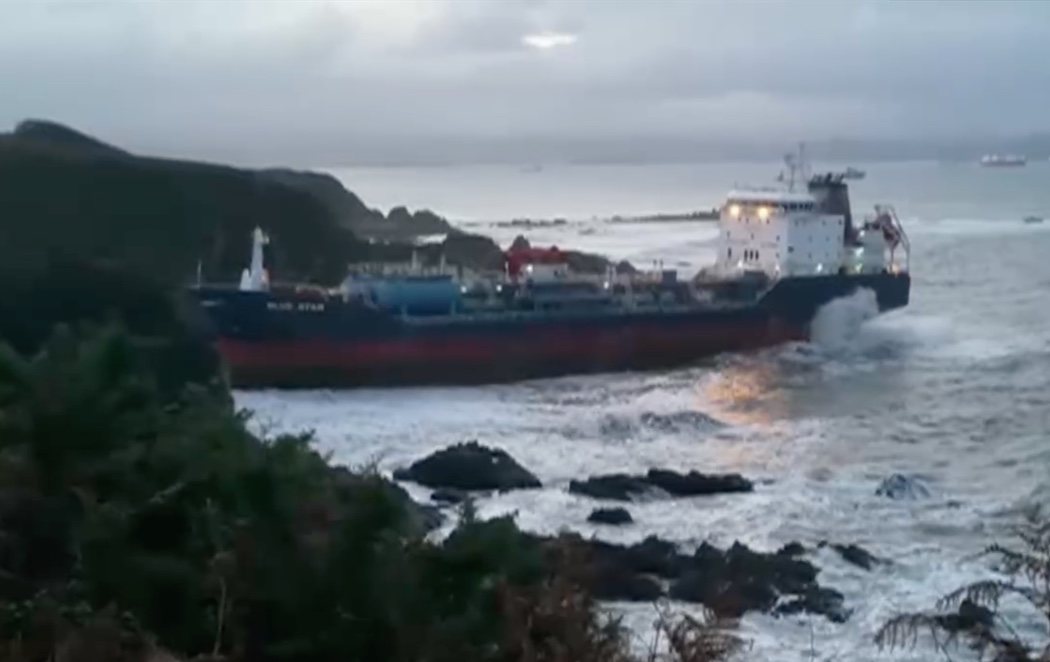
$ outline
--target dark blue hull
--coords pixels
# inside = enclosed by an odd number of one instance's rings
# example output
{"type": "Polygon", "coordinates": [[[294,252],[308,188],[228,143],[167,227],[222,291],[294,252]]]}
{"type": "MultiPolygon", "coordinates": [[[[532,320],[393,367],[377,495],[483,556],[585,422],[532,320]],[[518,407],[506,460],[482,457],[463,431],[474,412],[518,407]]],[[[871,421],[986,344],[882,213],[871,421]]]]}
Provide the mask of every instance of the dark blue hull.
{"type": "Polygon", "coordinates": [[[486,312],[411,316],[388,312],[355,302],[312,294],[281,294],[205,288],[194,290],[212,322],[217,345],[227,363],[232,384],[239,387],[337,387],[371,385],[439,383],[484,383],[577,373],[665,367],[684,364],[721,352],[746,350],[808,337],[810,323],[820,306],[863,288],[873,290],[881,312],[908,304],[910,280],[907,274],[852,275],[838,275],[783,279],[751,303],[688,304],[642,309],[618,306],[486,312]]]}

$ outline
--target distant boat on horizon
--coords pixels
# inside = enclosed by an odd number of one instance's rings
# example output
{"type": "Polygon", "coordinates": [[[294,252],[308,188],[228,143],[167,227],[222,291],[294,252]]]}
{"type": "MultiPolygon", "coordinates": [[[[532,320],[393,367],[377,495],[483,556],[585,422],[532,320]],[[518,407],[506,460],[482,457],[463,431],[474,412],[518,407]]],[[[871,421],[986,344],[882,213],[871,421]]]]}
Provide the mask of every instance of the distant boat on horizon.
{"type": "Polygon", "coordinates": [[[1021,167],[1027,165],[1027,157],[1022,155],[1008,154],[986,154],[980,158],[980,165],[986,167],[1021,167]]]}
{"type": "Polygon", "coordinates": [[[852,167],[847,167],[843,175],[843,179],[856,180],[863,180],[866,176],[866,171],[862,170],[852,167]]]}

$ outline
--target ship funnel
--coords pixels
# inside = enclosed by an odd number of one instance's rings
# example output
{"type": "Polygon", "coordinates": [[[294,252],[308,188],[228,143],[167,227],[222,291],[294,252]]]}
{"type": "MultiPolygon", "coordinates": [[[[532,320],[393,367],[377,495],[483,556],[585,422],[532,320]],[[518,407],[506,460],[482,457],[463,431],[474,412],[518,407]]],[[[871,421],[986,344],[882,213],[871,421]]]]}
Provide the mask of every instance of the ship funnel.
{"type": "Polygon", "coordinates": [[[849,244],[855,235],[852,219],[851,209],[847,184],[843,181],[843,174],[828,173],[812,177],[808,183],[808,191],[814,197],[816,204],[816,210],[824,214],[843,216],[845,220],[844,241],[849,244]]]}

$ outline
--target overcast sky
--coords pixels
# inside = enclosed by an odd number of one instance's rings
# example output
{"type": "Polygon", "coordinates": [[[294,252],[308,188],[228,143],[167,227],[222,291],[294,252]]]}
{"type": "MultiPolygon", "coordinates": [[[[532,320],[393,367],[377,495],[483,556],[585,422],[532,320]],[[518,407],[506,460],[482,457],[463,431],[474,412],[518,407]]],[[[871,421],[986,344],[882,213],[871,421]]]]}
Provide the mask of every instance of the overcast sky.
{"type": "Polygon", "coordinates": [[[53,118],[133,150],[238,162],[306,165],[481,158],[497,150],[511,158],[586,157],[595,153],[637,150],[654,159],[679,144],[788,142],[834,138],[951,140],[959,137],[1019,135],[1050,130],[1050,2],[768,2],[465,0],[250,1],[246,0],[121,2],[0,0],[0,125],[10,126],[26,117],[53,118]]]}

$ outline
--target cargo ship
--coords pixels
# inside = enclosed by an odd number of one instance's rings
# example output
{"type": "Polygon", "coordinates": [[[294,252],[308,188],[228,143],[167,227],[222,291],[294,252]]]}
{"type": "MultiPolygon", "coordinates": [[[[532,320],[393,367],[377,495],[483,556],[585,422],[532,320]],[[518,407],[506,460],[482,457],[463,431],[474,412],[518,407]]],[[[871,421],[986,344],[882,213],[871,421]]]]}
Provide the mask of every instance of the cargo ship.
{"type": "Polygon", "coordinates": [[[250,267],[245,270],[239,286],[198,285],[191,290],[210,320],[217,348],[225,360],[232,386],[244,388],[346,387],[387,385],[489,383],[580,373],[662,368],[687,364],[718,353],[753,349],[808,338],[810,324],[821,306],[862,289],[872,290],[880,312],[903,307],[909,301],[908,238],[892,207],[879,206],[863,221],[852,218],[845,172],[802,178],[796,190],[794,173],[786,186],[732,190],[720,208],[716,263],[687,279],[670,270],[625,273],[611,268],[602,275],[574,274],[562,250],[515,246],[505,252],[502,272],[468,274],[440,265],[355,265],[341,284],[332,288],[271,283],[264,264],[265,232],[256,228],[250,267]]]}

